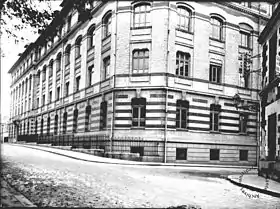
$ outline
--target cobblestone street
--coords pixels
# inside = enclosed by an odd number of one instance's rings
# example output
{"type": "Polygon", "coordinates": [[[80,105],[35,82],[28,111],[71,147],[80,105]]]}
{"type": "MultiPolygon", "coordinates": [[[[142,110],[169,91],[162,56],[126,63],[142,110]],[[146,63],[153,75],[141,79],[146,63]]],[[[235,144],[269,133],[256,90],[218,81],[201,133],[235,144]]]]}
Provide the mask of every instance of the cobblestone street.
{"type": "Polygon", "coordinates": [[[121,207],[167,207],[190,204],[199,206],[203,208],[280,208],[280,199],[263,194],[259,194],[259,198],[248,198],[241,192],[241,188],[218,176],[230,173],[222,172],[218,175],[214,173],[211,175],[207,175],[208,171],[203,170],[203,173],[192,172],[189,168],[183,168],[179,167],[169,168],[161,167],[112,165],[80,161],[46,152],[23,147],[18,147],[5,144],[2,148],[2,176],[13,186],[32,202],[40,207],[50,206],[53,207],[121,207]]]}

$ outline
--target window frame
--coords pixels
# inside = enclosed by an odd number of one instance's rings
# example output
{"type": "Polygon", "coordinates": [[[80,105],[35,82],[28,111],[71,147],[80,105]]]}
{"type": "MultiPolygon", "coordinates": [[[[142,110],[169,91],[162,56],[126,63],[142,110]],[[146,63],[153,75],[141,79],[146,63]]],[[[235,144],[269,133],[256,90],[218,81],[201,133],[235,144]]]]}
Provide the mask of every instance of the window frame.
{"type": "Polygon", "coordinates": [[[81,52],[82,40],[82,36],[80,36],[82,35],[78,36],[75,42],[75,59],[77,59],[81,57],[81,52]]]}
{"type": "Polygon", "coordinates": [[[210,126],[209,128],[211,132],[219,132],[220,130],[220,126],[219,122],[220,122],[221,105],[215,104],[211,104],[210,107],[210,126]]]}
{"type": "Polygon", "coordinates": [[[188,124],[189,108],[189,101],[185,100],[177,100],[176,105],[176,120],[175,127],[178,129],[188,129],[188,124]],[[185,113],[185,118],[183,118],[183,117],[185,113]],[[185,124],[184,122],[185,120],[185,124]],[[184,124],[186,125],[183,125],[184,124]]]}
{"type": "Polygon", "coordinates": [[[219,41],[223,41],[223,36],[224,20],[222,18],[215,16],[211,16],[210,20],[211,26],[211,36],[210,34],[211,39],[213,39],[219,41]],[[215,34],[217,33],[218,35],[215,34]],[[218,23],[220,24],[217,24],[218,23]]]}
{"type": "Polygon", "coordinates": [[[248,161],[248,159],[249,151],[247,150],[239,150],[239,161],[248,161]],[[244,155],[245,153],[245,157],[244,155]]]}
{"type": "Polygon", "coordinates": [[[210,149],[210,153],[208,154],[210,154],[209,159],[211,161],[220,161],[220,149],[210,149]],[[217,156],[215,155],[218,154],[217,156]],[[218,153],[215,153],[216,152],[218,153]]]}
{"type": "Polygon", "coordinates": [[[100,104],[100,130],[105,130],[107,127],[107,122],[108,112],[107,114],[108,110],[108,102],[106,101],[102,101],[100,104]]]}
{"type": "Polygon", "coordinates": [[[66,134],[67,130],[67,119],[68,115],[67,112],[64,112],[63,116],[62,131],[63,134],[66,134]]]}
{"type": "Polygon", "coordinates": [[[175,73],[177,76],[184,77],[190,77],[190,68],[191,57],[190,53],[186,52],[178,51],[176,53],[176,68],[175,73]],[[183,70],[181,74],[181,72],[180,65],[182,61],[183,65],[183,70]],[[187,65],[187,69],[186,67],[187,65]]]}
{"type": "Polygon", "coordinates": [[[212,83],[218,84],[222,84],[222,69],[223,65],[220,63],[216,63],[210,62],[209,71],[209,82],[212,83]]]}
{"type": "Polygon", "coordinates": [[[107,15],[106,13],[102,19],[103,27],[103,39],[105,39],[111,35],[112,31],[111,32],[112,28],[111,29],[112,25],[112,12],[108,12],[107,15]]]}
{"type": "Polygon", "coordinates": [[[147,2],[142,2],[135,4],[133,7],[133,27],[136,28],[145,28],[151,26],[151,4],[147,2]],[[136,19],[138,19],[138,22],[136,22],[136,19]],[[141,21],[142,18],[145,21],[141,21]],[[143,12],[142,10],[143,8],[143,12]]]}
{"type": "Polygon", "coordinates": [[[134,127],[138,128],[145,127],[146,125],[146,104],[147,106],[146,98],[140,97],[142,98],[132,98],[131,101],[131,107],[132,113],[131,111],[132,117],[131,116],[132,120],[131,126],[134,127]],[[135,111],[136,113],[136,118],[135,115],[135,111]]]}
{"type": "Polygon", "coordinates": [[[110,61],[111,57],[110,56],[106,56],[108,57],[103,58],[103,78],[104,76],[103,80],[106,80],[108,77],[109,79],[110,73],[111,59],[110,61]]]}
{"type": "Polygon", "coordinates": [[[239,114],[239,133],[243,134],[247,134],[248,118],[248,113],[244,112],[243,112],[239,114]]]}
{"type": "Polygon", "coordinates": [[[149,49],[145,48],[143,49],[134,49],[132,52],[132,74],[145,74],[149,73],[149,66],[150,56],[149,49]],[[140,63],[142,60],[142,69],[140,69],[140,63]],[[137,66],[138,68],[136,70],[135,62],[137,62],[137,66]],[[140,56],[141,55],[143,56],[140,56]]]}
{"type": "Polygon", "coordinates": [[[189,149],[185,148],[176,148],[176,160],[187,160],[187,152],[188,154],[187,150],[189,149]],[[183,158],[182,156],[183,153],[183,158]]]}
{"type": "Polygon", "coordinates": [[[78,125],[78,116],[79,112],[78,109],[75,109],[73,112],[73,131],[72,129],[73,133],[77,133],[78,125]]]}
{"type": "Polygon", "coordinates": [[[177,14],[177,27],[179,30],[188,31],[186,32],[191,32],[192,16],[192,10],[187,7],[183,5],[177,5],[177,10],[176,8],[177,14]],[[182,26],[181,22],[183,18],[184,22],[184,26],[182,26]],[[188,23],[186,28],[186,25],[186,18],[188,23]],[[182,14],[182,9],[185,13],[186,14],[182,14]]]}
{"type": "Polygon", "coordinates": [[[89,132],[90,131],[90,127],[91,115],[92,109],[91,111],[91,107],[89,104],[86,108],[85,114],[86,112],[85,121],[85,132],[89,132]]]}
{"type": "Polygon", "coordinates": [[[76,77],[75,80],[75,92],[79,92],[80,90],[80,84],[81,76],[80,75],[76,77]]]}
{"type": "Polygon", "coordinates": [[[70,58],[71,50],[71,46],[72,45],[68,44],[65,49],[65,66],[71,65],[70,64],[70,58]]]}
{"type": "Polygon", "coordinates": [[[87,33],[87,49],[89,50],[93,48],[95,44],[94,45],[95,30],[95,25],[91,25],[88,30],[87,33]]]}

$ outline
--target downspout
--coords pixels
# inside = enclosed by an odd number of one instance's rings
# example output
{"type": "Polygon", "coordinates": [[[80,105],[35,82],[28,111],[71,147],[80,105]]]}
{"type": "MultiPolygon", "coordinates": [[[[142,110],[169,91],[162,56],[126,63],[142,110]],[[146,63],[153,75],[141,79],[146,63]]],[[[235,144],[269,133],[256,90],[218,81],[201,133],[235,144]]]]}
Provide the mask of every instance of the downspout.
{"type": "Polygon", "coordinates": [[[170,30],[169,26],[170,18],[170,8],[168,3],[168,11],[167,28],[167,42],[166,63],[166,72],[165,76],[166,80],[166,93],[165,114],[165,121],[164,138],[164,163],[166,163],[167,159],[167,125],[168,107],[168,67],[169,49],[169,34],[170,30]]]}
{"type": "Polygon", "coordinates": [[[115,87],[115,82],[116,66],[116,61],[117,45],[117,20],[118,0],[116,2],[116,6],[115,10],[116,14],[115,29],[115,51],[114,55],[115,59],[114,68],[113,81],[112,98],[112,113],[111,122],[110,139],[110,152],[112,152],[113,148],[112,144],[114,133],[114,128],[113,130],[114,122],[115,114],[114,116],[115,102],[115,95],[114,91],[115,87]]]}

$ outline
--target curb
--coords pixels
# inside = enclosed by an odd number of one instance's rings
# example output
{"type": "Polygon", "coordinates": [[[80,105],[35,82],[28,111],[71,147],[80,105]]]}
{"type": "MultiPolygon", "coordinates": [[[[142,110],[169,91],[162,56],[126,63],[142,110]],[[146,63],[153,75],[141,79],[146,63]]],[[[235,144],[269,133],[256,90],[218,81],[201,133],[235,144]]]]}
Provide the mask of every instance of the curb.
{"type": "MultiPolygon", "coordinates": [[[[179,164],[159,163],[152,163],[144,162],[146,163],[141,162],[137,163],[133,163],[133,161],[127,161],[126,163],[124,159],[123,161],[125,162],[110,162],[91,160],[83,159],[78,157],[74,157],[70,155],[59,153],[53,151],[42,149],[40,149],[40,145],[18,144],[14,143],[9,145],[18,146],[23,146],[29,148],[43,151],[59,155],[67,157],[78,160],[89,162],[100,163],[105,164],[124,165],[128,165],[147,166],[158,166],[177,167],[195,167],[214,168],[229,168],[236,169],[253,168],[251,167],[253,166],[237,166],[235,167],[231,166],[211,165],[206,165],[200,164],[202,165],[196,164],[183,164],[185,165],[179,164]]],[[[48,147],[54,149],[60,149],[58,148],[52,147],[48,147]]],[[[68,150],[66,151],[70,151],[74,152],[76,151],[68,150]]],[[[82,153],[84,154],[91,155],[87,153],[86,153],[82,153]]],[[[257,167],[253,167],[254,169],[257,169],[257,167]]]]}
{"type": "MultiPolygon", "coordinates": [[[[3,178],[2,177],[2,181],[3,181],[18,194],[15,195],[10,193],[12,192],[8,192],[17,199],[23,206],[24,207],[37,207],[36,205],[29,200],[14,187],[7,181],[3,178]]],[[[13,207],[12,205],[11,207],[13,207]]]]}
{"type": "Polygon", "coordinates": [[[265,194],[276,197],[280,197],[280,193],[271,191],[272,190],[268,190],[256,187],[246,184],[241,183],[232,179],[229,177],[225,178],[228,180],[232,183],[238,186],[249,189],[255,191],[265,194]]]}

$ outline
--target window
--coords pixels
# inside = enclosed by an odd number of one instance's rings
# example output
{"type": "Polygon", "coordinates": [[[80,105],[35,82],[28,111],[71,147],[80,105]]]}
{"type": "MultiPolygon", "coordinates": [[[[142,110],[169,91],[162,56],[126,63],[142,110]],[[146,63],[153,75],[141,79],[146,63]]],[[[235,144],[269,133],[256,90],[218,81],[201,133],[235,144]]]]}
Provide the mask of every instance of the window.
{"type": "Polygon", "coordinates": [[[248,161],[248,150],[239,150],[239,160],[242,161],[248,161]]]}
{"type": "Polygon", "coordinates": [[[43,93],[42,98],[42,106],[46,105],[45,104],[45,95],[43,93]]]}
{"type": "Polygon", "coordinates": [[[150,7],[152,7],[148,4],[139,4],[134,7],[134,27],[144,27],[149,26],[151,21],[150,20],[150,7]]]}
{"type": "Polygon", "coordinates": [[[66,82],[65,87],[65,96],[67,97],[69,94],[69,82],[66,82]]]}
{"type": "Polygon", "coordinates": [[[101,105],[100,118],[100,129],[105,129],[107,125],[107,101],[103,101],[102,103],[101,101],[101,105]]]}
{"type": "Polygon", "coordinates": [[[70,63],[70,56],[71,46],[69,45],[68,44],[65,50],[65,65],[69,65],[70,63]]]}
{"type": "Polygon", "coordinates": [[[36,99],[36,104],[37,104],[36,106],[38,109],[39,105],[39,98],[36,99]]]}
{"type": "Polygon", "coordinates": [[[58,115],[55,115],[54,128],[54,135],[57,135],[58,133],[58,115]]]}
{"type": "Polygon", "coordinates": [[[110,56],[109,56],[103,59],[104,78],[105,79],[107,79],[109,77],[110,73],[110,56]]]}
{"type": "Polygon", "coordinates": [[[50,133],[50,117],[48,117],[47,122],[47,135],[51,134],[50,133]]]}
{"type": "Polygon", "coordinates": [[[67,130],[67,113],[66,111],[63,115],[63,125],[62,129],[64,130],[62,130],[63,134],[65,134],[67,130]]]}
{"type": "Polygon", "coordinates": [[[221,19],[215,17],[211,17],[211,21],[212,29],[211,38],[216,39],[221,41],[222,39],[222,35],[223,23],[221,19]]]}
{"type": "Polygon", "coordinates": [[[190,31],[191,16],[191,12],[189,10],[182,6],[178,6],[177,9],[177,24],[179,29],[184,29],[182,30],[190,31]]]}
{"type": "Polygon", "coordinates": [[[82,36],[80,36],[76,39],[75,48],[75,57],[76,59],[80,57],[81,55],[81,48],[82,36]]]}
{"type": "Polygon", "coordinates": [[[49,94],[49,103],[53,102],[52,101],[52,91],[50,91],[49,94]]]}
{"type": "Polygon", "coordinates": [[[250,48],[250,33],[245,33],[247,32],[240,31],[240,46],[248,48],[250,48]]]}
{"type": "Polygon", "coordinates": [[[112,17],[111,13],[107,14],[103,19],[103,25],[104,23],[103,32],[103,38],[105,38],[109,36],[110,34],[111,36],[111,17],[112,17]]]}
{"type": "Polygon", "coordinates": [[[137,146],[132,146],[134,147],[130,147],[130,153],[139,153],[140,156],[144,156],[144,147],[140,146],[135,147],[137,146]]]}
{"type": "Polygon", "coordinates": [[[187,160],[187,148],[176,148],[176,160],[187,160]]]}
{"type": "Polygon", "coordinates": [[[59,100],[60,98],[60,87],[57,87],[56,96],[56,100],[59,100]]]}
{"type": "Polygon", "coordinates": [[[42,81],[44,82],[46,79],[46,64],[43,68],[42,75],[42,81]]]}
{"type": "Polygon", "coordinates": [[[87,35],[88,46],[88,49],[91,49],[95,44],[94,37],[95,39],[95,33],[94,35],[95,29],[95,25],[91,26],[88,30],[87,35]]]}
{"type": "Polygon", "coordinates": [[[78,116],[78,110],[76,109],[74,110],[73,119],[73,133],[76,133],[77,131],[78,116]]]}
{"type": "Polygon", "coordinates": [[[57,64],[56,67],[56,71],[60,71],[61,69],[61,54],[60,52],[57,56],[56,60],[57,64]]]}
{"type": "Polygon", "coordinates": [[[53,73],[53,61],[52,59],[49,63],[49,77],[52,77],[53,73]]]}
{"type": "Polygon", "coordinates": [[[149,51],[148,49],[145,49],[141,50],[134,50],[133,53],[133,73],[136,74],[144,73],[148,73],[149,67],[149,51]]]}
{"type": "Polygon", "coordinates": [[[88,67],[88,86],[91,86],[92,84],[92,78],[93,70],[94,66],[92,65],[88,67]]]}
{"type": "Polygon", "coordinates": [[[218,64],[212,64],[214,63],[210,64],[209,79],[209,81],[215,83],[219,83],[220,85],[221,81],[221,78],[222,66],[218,64]]]}
{"type": "Polygon", "coordinates": [[[67,32],[69,32],[71,28],[71,21],[72,17],[70,16],[68,16],[67,21],[67,32]]]}
{"type": "Polygon", "coordinates": [[[76,78],[76,92],[80,91],[79,90],[80,84],[80,78],[82,77],[79,76],[77,77],[76,78]]]}
{"type": "Polygon", "coordinates": [[[176,108],[176,128],[187,128],[187,121],[188,113],[189,103],[188,101],[178,100],[177,99],[176,108]]]}
{"type": "Polygon", "coordinates": [[[36,119],[35,122],[35,129],[34,127],[35,130],[34,131],[36,135],[37,133],[38,121],[36,119]]]}
{"type": "Polygon", "coordinates": [[[190,60],[190,54],[188,53],[186,53],[178,51],[176,54],[176,75],[181,76],[187,77],[189,76],[190,60]]]}
{"type": "Polygon", "coordinates": [[[210,160],[219,160],[219,158],[220,150],[218,149],[210,149],[210,160]]]}
{"type": "Polygon", "coordinates": [[[89,104],[86,108],[86,112],[85,123],[85,129],[86,133],[88,131],[90,131],[90,125],[89,127],[90,123],[91,110],[91,106],[89,104]]]}
{"type": "Polygon", "coordinates": [[[210,131],[219,131],[219,115],[221,110],[221,106],[220,105],[212,104],[210,106],[210,131]]]}
{"type": "Polygon", "coordinates": [[[27,94],[28,86],[28,78],[26,78],[26,82],[24,83],[26,83],[25,87],[25,91],[27,94]]]}
{"type": "Polygon", "coordinates": [[[246,133],[247,131],[247,126],[248,114],[246,113],[241,113],[239,117],[239,132],[242,133],[246,133]]]}
{"type": "Polygon", "coordinates": [[[135,127],[143,127],[145,126],[146,110],[146,99],[144,98],[134,98],[131,100],[132,108],[132,126],[135,127]]]}
{"type": "Polygon", "coordinates": [[[41,119],[41,135],[43,135],[43,125],[44,121],[45,120],[41,119]]]}

